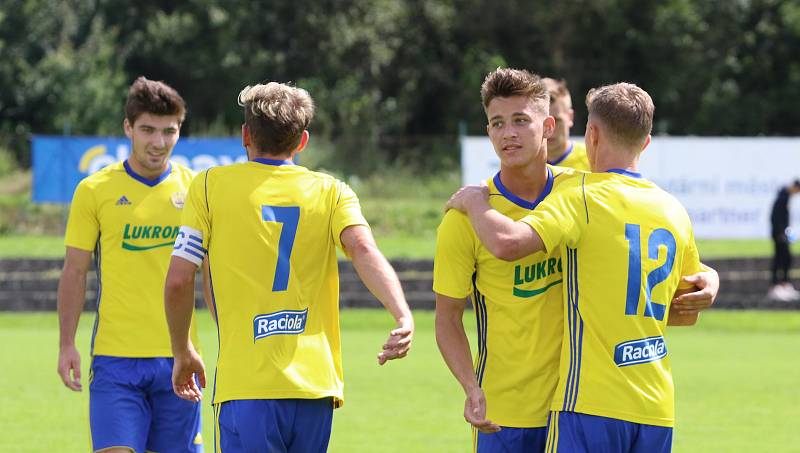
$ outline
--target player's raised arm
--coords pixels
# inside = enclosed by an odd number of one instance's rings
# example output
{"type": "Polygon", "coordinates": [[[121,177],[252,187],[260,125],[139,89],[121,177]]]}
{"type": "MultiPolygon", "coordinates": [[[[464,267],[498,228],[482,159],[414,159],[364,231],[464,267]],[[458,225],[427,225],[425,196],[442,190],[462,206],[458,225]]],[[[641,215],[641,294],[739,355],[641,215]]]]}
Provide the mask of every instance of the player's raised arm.
{"type": "Polygon", "coordinates": [[[462,318],[467,300],[453,298],[436,293],[436,310],[435,327],[437,344],[441,354],[451,372],[461,385],[466,396],[464,412],[464,417],[466,421],[482,432],[489,433],[500,431],[500,426],[486,419],[486,399],[483,391],[477,381],[471,359],[469,342],[464,329],[462,318]]]}
{"type": "Polygon", "coordinates": [[[378,363],[382,365],[389,360],[405,357],[411,347],[414,330],[414,321],[409,307],[405,299],[400,282],[393,268],[380,251],[376,244],[369,228],[363,225],[353,225],[344,229],[340,236],[341,242],[352,261],[356,271],[365,285],[375,297],[379,300],[395,319],[397,327],[391,331],[388,340],[383,346],[383,351],[378,354],[378,363]]]}
{"type": "Polygon", "coordinates": [[[521,222],[516,222],[491,208],[488,201],[488,188],[484,186],[464,186],[447,201],[446,209],[455,209],[466,213],[476,233],[483,244],[495,257],[508,261],[513,261],[545,249],[544,244],[536,231],[526,224],[521,222]]]}
{"type": "Polygon", "coordinates": [[[75,337],[80,315],[85,304],[86,277],[91,261],[91,252],[67,246],[63,270],[59,282],[57,300],[57,306],[59,321],[59,346],[58,373],[65,386],[75,391],[82,391],[80,364],[80,354],[75,346],[75,337]]]}

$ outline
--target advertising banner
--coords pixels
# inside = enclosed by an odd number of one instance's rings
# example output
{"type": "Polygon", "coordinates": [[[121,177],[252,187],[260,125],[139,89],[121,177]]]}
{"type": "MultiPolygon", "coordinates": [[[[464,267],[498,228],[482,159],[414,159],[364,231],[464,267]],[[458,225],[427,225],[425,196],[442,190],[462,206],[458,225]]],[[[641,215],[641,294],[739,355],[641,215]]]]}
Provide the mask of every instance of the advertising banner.
{"type": "MultiPolygon", "coordinates": [[[[770,232],[769,219],[772,204],[780,187],[800,178],[800,138],[733,138],[711,137],[653,137],[651,144],[642,154],[639,169],[642,174],[679,199],[687,209],[692,220],[697,238],[710,239],[733,238],[743,239],[768,237],[770,232]]],[[[473,184],[493,175],[499,170],[499,162],[487,137],[463,137],[461,141],[462,180],[466,184],[473,184]]],[[[794,227],[800,225],[800,197],[794,197],[790,210],[794,227]]]]}
{"type": "MultiPolygon", "coordinates": [[[[33,202],[69,203],[75,188],[81,179],[101,169],[109,164],[126,159],[130,154],[130,140],[125,137],[80,137],[34,136],[32,145],[33,183],[33,202]]],[[[171,160],[198,171],[214,166],[246,161],[246,154],[240,139],[236,138],[181,138],[175,146],[171,160]]]]}

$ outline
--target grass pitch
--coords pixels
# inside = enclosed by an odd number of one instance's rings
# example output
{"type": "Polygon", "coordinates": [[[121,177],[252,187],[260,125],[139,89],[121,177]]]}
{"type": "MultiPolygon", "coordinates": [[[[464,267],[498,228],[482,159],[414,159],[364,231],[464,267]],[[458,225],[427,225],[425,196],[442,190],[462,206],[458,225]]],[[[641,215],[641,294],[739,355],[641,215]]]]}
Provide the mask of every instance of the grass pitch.
{"type": "MultiPolygon", "coordinates": [[[[675,433],[674,452],[721,451],[798,452],[796,422],[800,417],[800,392],[796,391],[800,373],[800,312],[713,311],[703,314],[697,327],[671,329],[668,341],[676,383],[678,424],[675,433]]],[[[346,405],[335,412],[330,452],[463,452],[471,450],[470,429],[462,418],[463,394],[441,359],[434,343],[432,312],[415,312],[417,327],[413,351],[406,359],[378,367],[375,357],[393,323],[387,313],[375,310],[344,310],[342,314],[346,405]]],[[[2,398],[0,452],[89,451],[87,366],[92,314],[85,313],[80,325],[78,338],[83,357],[84,392],[75,394],[64,388],[56,374],[57,348],[57,320],[54,313],[24,314],[0,314],[0,339],[5,370],[0,375],[0,394],[2,398]]],[[[216,353],[216,334],[206,312],[199,315],[201,335],[210,378],[216,353]]],[[[210,404],[204,404],[204,434],[207,451],[212,451],[210,404]]],[[[472,315],[469,311],[464,318],[474,337],[472,315]]]]}

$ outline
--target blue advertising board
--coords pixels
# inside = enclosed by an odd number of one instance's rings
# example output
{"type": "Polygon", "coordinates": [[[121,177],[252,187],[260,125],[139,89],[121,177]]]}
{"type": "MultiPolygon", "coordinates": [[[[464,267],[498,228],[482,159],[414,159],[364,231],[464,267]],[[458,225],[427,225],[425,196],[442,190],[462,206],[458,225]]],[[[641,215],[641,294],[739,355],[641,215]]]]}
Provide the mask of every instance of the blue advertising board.
{"type": "MultiPolygon", "coordinates": [[[[33,201],[40,203],[69,203],[77,184],[85,177],[112,163],[127,159],[130,153],[130,140],[125,137],[86,137],[34,136],[32,144],[33,190],[33,201]]],[[[181,138],[175,147],[170,160],[198,171],[214,166],[246,161],[247,157],[240,138],[181,138]]]]}

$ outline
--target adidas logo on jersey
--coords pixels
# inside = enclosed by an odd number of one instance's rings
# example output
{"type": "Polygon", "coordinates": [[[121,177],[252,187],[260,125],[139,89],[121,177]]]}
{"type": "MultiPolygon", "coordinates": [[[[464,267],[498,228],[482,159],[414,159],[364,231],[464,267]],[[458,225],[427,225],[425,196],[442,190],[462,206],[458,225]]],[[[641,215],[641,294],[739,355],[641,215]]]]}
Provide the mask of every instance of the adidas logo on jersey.
{"type": "Polygon", "coordinates": [[[123,205],[131,205],[132,203],[128,200],[126,196],[125,197],[124,195],[120,197],[115,204],[118,206],[123,205]]]}

